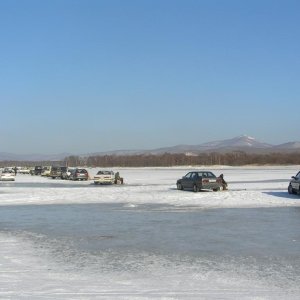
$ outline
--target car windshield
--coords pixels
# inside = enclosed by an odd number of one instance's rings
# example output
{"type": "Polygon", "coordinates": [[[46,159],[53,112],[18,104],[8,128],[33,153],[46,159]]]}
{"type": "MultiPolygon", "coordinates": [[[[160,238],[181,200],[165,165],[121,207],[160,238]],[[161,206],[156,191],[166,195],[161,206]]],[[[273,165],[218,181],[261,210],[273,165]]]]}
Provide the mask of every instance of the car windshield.
{"type": "Polygon", "coordinates": [[[208,178],[215,178],[216,176],[211,172],[198,172],[198,176],[208,178]]]}
{"type": "Polygon", "coordinates": [[[187,174],[183,177],[186,178],[190,178],[192,174],[191,172],[187,174]]]}
{"type": "Polygon", "coordinates": [[[113,173],[114,172],[108,171],[98,171],[97,175],[112,175],[113,173]]]}

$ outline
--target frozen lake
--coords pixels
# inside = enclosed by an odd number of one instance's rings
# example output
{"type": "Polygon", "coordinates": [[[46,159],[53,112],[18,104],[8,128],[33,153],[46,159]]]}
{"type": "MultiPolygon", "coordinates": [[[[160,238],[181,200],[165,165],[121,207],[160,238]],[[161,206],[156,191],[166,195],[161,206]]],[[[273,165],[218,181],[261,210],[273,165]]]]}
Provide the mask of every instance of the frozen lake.
{"type": "MultiPolygon", "coordinates": [[[[89,182],[72,182],[20,175],[14,183],[0,183],[0,274],[0,299],[201,299],[300,299],[300,196],[287,194],[288,179],[298,171],[299,166],[286,167],[211,168],[216,175],[223,173],[228,181],[230,190],[225,192],[204,192],[176,191],[175,186],[176,180],[192,168],[120,169],[127,183],[123,186],[95,186],[89,182]]],[[[98,170],[89,170],[93,174],[98,170]]]]}

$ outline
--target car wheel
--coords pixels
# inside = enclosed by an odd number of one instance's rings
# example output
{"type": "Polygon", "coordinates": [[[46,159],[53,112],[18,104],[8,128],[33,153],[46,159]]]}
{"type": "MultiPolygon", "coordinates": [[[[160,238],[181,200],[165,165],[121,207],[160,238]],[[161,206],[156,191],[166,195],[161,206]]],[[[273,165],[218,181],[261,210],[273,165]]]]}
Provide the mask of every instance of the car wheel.
{"type": "Polygon", "coordinates": [[[183,187],[181,183],[177,183],[177,189],[179,190],[183,190],[183,187]]]}
{"type": "Polygon", "coordinates": [[[291,184],[289,184],[288,189],[288,193],[290,194],[294,194],[294,191],[291,184]]]}
{"type": "Polygon", "coordinates": [[[199,192],[200,189],[199,188],[195,183],[193,186],[193,191],[195,192],[199,192]]]}

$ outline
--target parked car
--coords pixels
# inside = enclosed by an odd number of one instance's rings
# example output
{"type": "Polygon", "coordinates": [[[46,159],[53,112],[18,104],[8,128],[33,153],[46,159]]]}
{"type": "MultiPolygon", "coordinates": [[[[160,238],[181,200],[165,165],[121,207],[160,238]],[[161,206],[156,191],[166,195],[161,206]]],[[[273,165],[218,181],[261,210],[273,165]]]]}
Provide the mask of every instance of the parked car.
{"type": "Polygon", "coordinates": [[[43,168],[41,174],[41,176],[45,176],[49,177],[50,175],[51,170],[51,166],[46,166],[44,167],[43,168]]]}
{"type": "Polygon", "coordinates": [[[34,169],[30,170],[30,174],[33,175],[41,175],[43,168],[42,166],[35,166],[34,169]]]}
{"type": "Polygon", "coordinates": [[[72,180],[88,180],[89,176],[87,170],[82,168],[76,168],[71,171],[70,178],[72,180]]]}
{"type": "Polygon", "coordinates": [[[96,175],[95,175],[93,179],[95,184],[111,184],[115,183],[115,175],[113,171],[105,171],[101,170],[99,171],[98,171],[96,175]]]}
{"type": "Polygon", "coordinates": [[[51,167],[51,170],[49,176],[50,177],[54,179],[57,178],[61,178],[62,180],[62,173],[66,171],[67,169],[67,167],[53,167],[55,166],[51,167]]]}
{"type": "Polygon", "coordinates": [[[7,168],[5,168],[1,171],[0,176],[0,180],[3,181],[15,181],[15,171],[13,169],[7,168]]]}
{"type": "Polygon", "coordinates": [[[18,171],[18,173],[23,174],[30,174],[30,170],[28,168],[24,167],[20,168],[18,171]]]}
{"type": "Polygon", "coordinates": [[[63,170],[62,171],[61,178],[64,179],[70,179],[70,176],[72,172],[73,169],[74,171],[74,168],[67,168],[63,170]]]}
{"type": "Polygon", "coordinates": [[[183,177],[181,179],[177,180],[177,189],[180,190],[187,189],[191,189],[195,192],[197,192],[203,189],[210,189],[215,191],[222,190],[223,188],[221,179],[216,177],[212,172],[208,171],[193,171],[188,173],[183,177]]]}
{"type": "Polygon", "coordinates": [[[288,193],[291,194],[300,194],[300,170],[296,175],[291,177],[292,178],[289,184],[288,189],[288,193]]]}

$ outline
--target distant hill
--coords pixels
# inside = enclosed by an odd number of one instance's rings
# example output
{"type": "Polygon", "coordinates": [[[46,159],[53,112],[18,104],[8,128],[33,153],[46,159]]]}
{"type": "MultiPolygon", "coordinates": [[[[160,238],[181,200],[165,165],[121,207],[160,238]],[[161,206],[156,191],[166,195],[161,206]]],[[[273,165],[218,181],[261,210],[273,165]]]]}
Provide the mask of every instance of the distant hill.
{"type": "Polygon", "coordinates": [[[208,152],[220,152],[243,151],[249,153],[259,153],[282,152],[288,152],[300,150],[300,142],[291,142],[279,145],[273,145],[263,142],[259,141],[252,137],[246,135],[242,135],[237,137],[230,139],[215,141],[210,142],[196,145],[186,145],[184,144],[168,147],[152,149],[153,150],[121,150],[91,153],[84,155],[85,156],[108,155],[129,155],[150,154],[157,155],[165,153],[184,153],[188,155],[195,155],[199,153],[208,152]]]}
{"type": "Polygon", "coordinates": [[[169,153],[188,153],[193,154],[205,152],[209,151],[210,152],[214,151],[219,152],[236,151],[237,150],[249,152],[255,152],[261,150],[271,150],[273,146],[269,144],[265,143],[259,141],[254,138],[244,135],[229,139],[216,141],[195,145],[179,145],[171,147],[156,149],[150,151],[150,153],[157,154],[168,152],[169,153]]]}
{"type": "Polygon", "coordinates": [[[273,146],[273,149],[280,151],[292,151],[299,150],[300,148],[300,142],[290,142],[282,144],[275,146],[273,146]]]}
{"type": "MultiPolygon", "coordinates": [[[[231,139],[229,139],[209,142],[196,145],[178,145],[170,147],[159,148],[150,150],[117,150],[111,151],[90,153],[78,155],[84,157],[101,155],[114,155],[118,156],[123,155],[133,155],[150,154],[157,155],[165,153],[169,153],[173,154],[178,153],[184,153],[187,155],[196,155],[205,152],[219,152],[221,153],[235,151],[243,151],[247,153],[260,153],[283,152],[287,152],[300,151],[300,142],[295,141],[277,145],[273,145],[259,141],[252,137],[246,135],[242,135],[231,139]]],[[[64,153],[52,155],[36,154],[29,154],[25,155],[0,152],[0,161],[50,161],[63,160],[65,157],[77,154],[64,153]]]]}
{"type": "Polygon", "coordinates": [[[63,159],[72,154],[67,153],[55,154],[51,155],[45,154],[16,154],[4,152],[0,152],[0,161],[56,161],[63,160],[63,159]]]}

